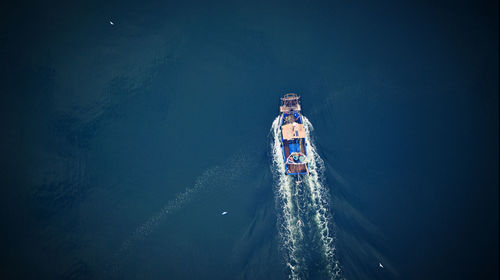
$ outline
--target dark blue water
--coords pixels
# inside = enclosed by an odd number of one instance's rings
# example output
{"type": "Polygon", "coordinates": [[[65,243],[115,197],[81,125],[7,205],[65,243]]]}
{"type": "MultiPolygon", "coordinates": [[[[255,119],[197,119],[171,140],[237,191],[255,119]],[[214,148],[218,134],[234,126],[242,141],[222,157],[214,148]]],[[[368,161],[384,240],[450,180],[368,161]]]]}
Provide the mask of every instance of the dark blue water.
{"type": "MultiPolygon", "coordinates": [[[[301,94],[303,113],[315,127],[311,136],[326,167],[322,179],[329,192],[329,210],[334,227],[336,255],[345,279],[498,279],[498,1],[453,1],[402,3],[395,1],[364,3],[355,1],[233,2],[189,1],[147,1],[71,2],[37,2],[2,6],[0,37],[1,77],[0,117],[2,128],[0,151],[2,279],[287,279],[286,252],[279,236],[280,210],[276,201],[276,180],[271,159],[271,125],[278,113],[279,97],[288,92],[301,94]]],[[[324,262],[315,259],[315,248],[302,252],[311,258],[303,278],[325,279],[324,262]]]]}

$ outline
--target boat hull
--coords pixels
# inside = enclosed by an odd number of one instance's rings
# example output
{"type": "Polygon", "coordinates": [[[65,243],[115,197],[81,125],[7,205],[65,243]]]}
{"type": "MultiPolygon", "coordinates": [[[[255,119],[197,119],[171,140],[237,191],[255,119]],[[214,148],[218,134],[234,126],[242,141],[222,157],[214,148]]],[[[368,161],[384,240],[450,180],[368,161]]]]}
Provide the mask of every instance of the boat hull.
{"type": "MultiPolygon", "coordinates": [[[[304,138],[292,138],[291,140],[289,136],[287,140],[284,136],[284,128],[286,124],[286,118],[291,114],[283,113],[280,119],[280,137],[282,152],[285,164],[285,173],[288,175],[307,175],[308,173],[307,153],[306,143],[304,138]]],[[[299,113],[295,113],[294,122],[300,125],[303,125],[302,117],[299,113]]]]}

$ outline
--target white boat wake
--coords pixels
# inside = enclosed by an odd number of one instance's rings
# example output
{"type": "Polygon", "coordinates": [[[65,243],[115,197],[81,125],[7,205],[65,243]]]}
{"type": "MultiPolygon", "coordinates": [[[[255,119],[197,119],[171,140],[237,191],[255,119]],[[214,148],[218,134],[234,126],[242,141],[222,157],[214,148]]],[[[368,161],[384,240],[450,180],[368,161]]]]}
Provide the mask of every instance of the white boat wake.
{"type": "Polygon", "coordinates": [[[313,127],[309,120],[303,116],[306,134],[305,140],[307,151],[307,160],[309,164],[309,175],[299,177],[285,175],[285,165],[282,152],[280,138],[280,116],[273,121],[271,132],[273,136],[271,145],[273,160],[273,171],[275,179],[275,189],[276,203],[279,211],[278,220],[281,243],[284,250],[286,264],[290,272],[289,279],[296,279],[312,278],[318,274],[315,270],[319,270],[323,278],[336,279],[342,279],[342,272],[336,256],[335,241],[332,216],[329,209],[329,198],[328,189],[322,184],[322,176],[324,168],[323,161],[317,152],[310,136],[313,127]],[[319,252],[321,260],[319,268],[316,261],[311,261],[313,255],[317,254],[317,248],[319,252]]]}

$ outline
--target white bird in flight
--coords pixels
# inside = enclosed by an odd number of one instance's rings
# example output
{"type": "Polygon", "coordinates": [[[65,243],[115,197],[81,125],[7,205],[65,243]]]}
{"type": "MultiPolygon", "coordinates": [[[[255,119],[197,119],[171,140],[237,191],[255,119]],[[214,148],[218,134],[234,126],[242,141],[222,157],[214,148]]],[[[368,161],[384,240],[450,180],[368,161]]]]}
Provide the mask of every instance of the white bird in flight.
{"type": "Polygon", "coordinates": [[[384,267],[379,261],[379,266],[380,268],[384,268],[384,267]]]}
{"type": "Polygon", "coordinates": [[[110,19],[109,23],[112,25],[114,25],[114,24],[110,19]]]}
{"type": "Polygon", "coordinates": [[[225,211],[221,213],[221,215],[225,215],[229,212],[225,211]]]}

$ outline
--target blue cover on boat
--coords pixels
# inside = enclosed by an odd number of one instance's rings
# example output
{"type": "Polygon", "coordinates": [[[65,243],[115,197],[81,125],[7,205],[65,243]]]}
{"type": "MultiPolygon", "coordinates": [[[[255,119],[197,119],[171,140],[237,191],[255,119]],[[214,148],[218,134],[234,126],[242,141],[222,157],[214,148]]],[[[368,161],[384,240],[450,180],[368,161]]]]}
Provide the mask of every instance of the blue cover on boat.
{"type": "Polygon", "coordinates": [[[289,146],[290,154],[296,152],[300,152],[300,148],[298,143],[290,143],[289,146]]]}

